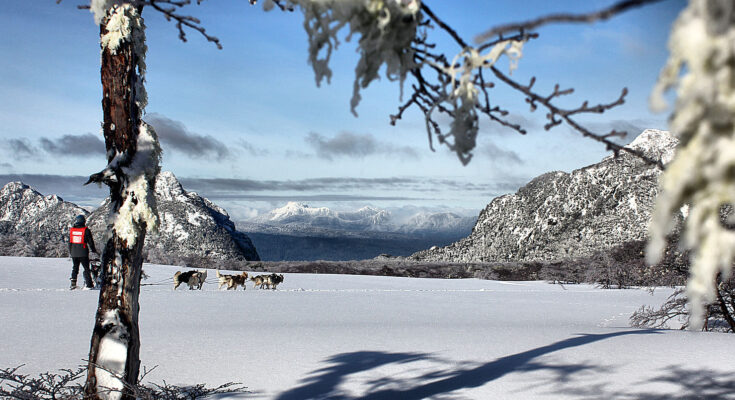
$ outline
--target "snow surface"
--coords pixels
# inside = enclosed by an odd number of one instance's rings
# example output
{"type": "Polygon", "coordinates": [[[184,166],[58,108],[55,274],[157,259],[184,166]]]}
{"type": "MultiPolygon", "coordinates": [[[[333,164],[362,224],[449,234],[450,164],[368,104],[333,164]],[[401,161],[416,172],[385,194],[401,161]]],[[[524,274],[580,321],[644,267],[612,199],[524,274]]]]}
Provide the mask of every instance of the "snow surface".
{"type": "MultiPolygon", "coordinates": [[[[659,305],[672,291],[660,288],[652,295],[642,289],[604,290],[585,285],[562,286],[539,282],[513,282],[332,275],[287,274],[277,291],[257,290],[218,291],[214,270],[202,291],[172,290],[172,274],[182,268],[146,264],[144,270],[150,277],[142,288],[140,321],[142,366],[157,367],[146,380],[178,384],[205,383],[211,386],[230,381],[242,382],[252,393],[228,398],[287,399],[441,399],[712,398],[735,399],[735,335],[672,330],[664,331],[633,329],[627,326],[628,316],[642,304],[659,305]]],[[[64,259],[0,257],[0,368],[26,364],[20,372],[30,374],[79,366],[87,356],[99,291],[67,291],[71,262],[64,259]]]]}

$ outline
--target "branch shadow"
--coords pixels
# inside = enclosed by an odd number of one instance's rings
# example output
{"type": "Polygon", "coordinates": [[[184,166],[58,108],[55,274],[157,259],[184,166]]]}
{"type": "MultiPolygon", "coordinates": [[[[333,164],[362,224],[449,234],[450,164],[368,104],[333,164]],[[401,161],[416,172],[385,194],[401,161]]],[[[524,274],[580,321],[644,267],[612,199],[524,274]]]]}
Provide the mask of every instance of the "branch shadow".
{"type": "Polygon", "coordinates": [[[668,393],[644,391],[610,391],[599,385],[595,385],[585,388],[576,388],[571,390],[565,390],[564,393],[585,397],[593,395],[598,398],[612,398],[624,400],[687,400],[696,399],[719,400],[735,400],[735,383],[731,372],[725,372],[710,370],[693,369],[674,365],[667,367],[666,371],[655,378],[639,382],[638,385],[644,385],[648,383],[662,383],[669,384],[671,388],[668,393]]]}
{"type": "MultiPolygon", "coordinates": [[[[487,363],[462,363],[459,368],[451,370],[436,370],[425,373],[414,379],[408,380],[391,377],[385,377],[372,381],[369,391],[358,398],[367,400],[418,399],[443,395],[462,389],[478,387],[513,372],[526,372],[540,370],[551,370],[561,382],[568,380],[573,375],[584,371],[603,368],[586,364],[562,364],[552,365],[535,361],[536,358],[561,350],[585,345],[595,342],[621,336],[655,334],[656,330],[631,330],[605,334],[583,334],[523,352],[503,357],[487,363]]],[[[368,351],[360,351],[335,355],[325,361],[329,365],[314,371],[306,378],[302,380],[303,384],[280,394],[277,400],[332,399],[351,399],[337,389],[351,375],[395,363],[403,364],[424,360],[443,361],[427,353],[391,353],[368,351]]]]}

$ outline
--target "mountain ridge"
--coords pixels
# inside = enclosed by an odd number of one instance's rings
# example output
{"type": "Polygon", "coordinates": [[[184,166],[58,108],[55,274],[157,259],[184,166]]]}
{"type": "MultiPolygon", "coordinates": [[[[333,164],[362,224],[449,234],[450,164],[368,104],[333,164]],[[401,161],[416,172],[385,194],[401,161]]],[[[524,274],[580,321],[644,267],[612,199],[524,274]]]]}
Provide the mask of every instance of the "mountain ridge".
{"type": "MultiPolygon", "coordinates": [[[[155,192],[160,220],[159,232],[146,235],[145,249],[148,261],[161,261],[191,257],[228,258],[240,260],[260,260],[259,255],[247,235],[238,231],[225,210],[194,192],[186,192],[172,173],[163,171],[157,179],[155,192]]],[[[40,240],[48,241],[48,246],[54,248],[53,256],[64,256],[69,226],[76,215],[84,215],[87,219],[87,225],[93,234],[98,250],[102,250],[109,212],[109,198],[91,212],[55,195],[45,196],[22,182],[9,182],[0,191],[0,234],[11,235],[18,240],[33,242],[40,240]]]]}
{"type": "MultiPolygon", "coordinates": [[[[515,193],[496,197],[482,211],[469,236],[446,246],[413,253],[411,258],[424,261],[456,261],[551,261],[589,256],[596,251],[614,247],[629,241],[646,240],[648,222],[658,188],[659,170],[633,155],[622,151],[617,157],[609,156],[597,163],[567,173],[558,171],[550,172],[535,177],[515,193]]],[[[669,132],[647,129],[627,146],[648,156],[668,162],[673,156],[677,141],[669,132]]]]}

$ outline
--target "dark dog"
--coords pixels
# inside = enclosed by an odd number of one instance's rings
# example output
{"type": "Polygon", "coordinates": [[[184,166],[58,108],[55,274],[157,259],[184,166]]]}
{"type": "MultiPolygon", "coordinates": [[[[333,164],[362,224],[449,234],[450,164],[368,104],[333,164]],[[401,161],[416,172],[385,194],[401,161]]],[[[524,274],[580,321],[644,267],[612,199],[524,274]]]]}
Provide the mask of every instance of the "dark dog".
{"type": "Polygon", "coordinates": [[[277,274],[273,273],[273,274],[269,275],[270,287],[274,290],[276,290],[277,285],[283,282],[285,277],[281,274],[277,274]]]}
{"type": "Polygon", "coordinates": [[[181,271],[177,271],[174,276],[174,290],[178,288],[182,283],[186,283],[189,287],[190,290],[194,289],[195,287],[201,291],[204,281],[205,282],[207,274],[207,269],[201,271],[193,270],[187,271],[182,273],[181,271]]]}
{"type": "Polygon", "coordinates": [[[271,289],[276,290],[277,285],[283,282],[284,278],[282,274],[277,274],[273,273],[268,275],[260,275],[252,277],[251,279],[254,283],[254,287],[262,289],[271,289]]]}

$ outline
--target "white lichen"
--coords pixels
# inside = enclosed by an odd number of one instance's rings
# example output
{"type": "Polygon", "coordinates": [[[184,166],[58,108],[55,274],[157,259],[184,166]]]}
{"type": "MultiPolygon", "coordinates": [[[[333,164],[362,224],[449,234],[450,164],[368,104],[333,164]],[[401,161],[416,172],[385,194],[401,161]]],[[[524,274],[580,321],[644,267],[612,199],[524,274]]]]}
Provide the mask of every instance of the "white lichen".
{"type": "Polygon", "coordinates": [[[103,398],[110,400],[121,399],[124,387],[124,383],[120,378],[124,376],[128,350],[128,341],[129,335],[126,328],[121,321],[118,310],[110,310],[105,313],[101,325],[105,333],[100,340],[96,361],[95,374],[98,393],[103,398]]]}
{"type": "Polygon", "coordinates": [[[682,245],[693,252],[691,274],[687,287],[687,295],[691,303],[691,326],[696,329],[702,326],[705,316],[705,305],[715,300],[716,276],[721,273],[723,281],[730,276],[735,255],[735,232],[726,228],[721,221],[722,205],[735,204],[735,45],[735,12],[732,7],[716,7],[726,3],[706,0],[691,0],[688,6],[678,17],[672,29],[669,42],[670,55],[651,97],[651,108],[658,109],[665,107],[664,93],[678,84],[675,109],[670,120],[671,131],[680,138],[680,147],[660,180],[661,190],[656,202],[650,230],[651,238],[647,251],[648,263],[655,263],[660,260],[666,245],[666,235],[675,228],[677,219],[685,208],[688,212],[683,226],[682,245]]]}
{"type": "MultiPolygon", "coordinates": [[[[514,70],[522,54],[523,41],[508,40],[498,43],[485,53],[481,55],[475,48],[467,48],[457,55],[448,67],[438,64],[431,64],[436,68],[441,70],[452,78],[443,85],[443,97],[439,99],[442,106],[451,110],[454,116],[448,133],[439,137],[440,143],[446,143],[449,148],[456,153],[461,162],[465,165],[469,163],[472,157],[471,151],[476,147],[476,139],[479,129],[479,120],[477,109],[479,91],[475,84],[475,73],[482,68],[489,68],[494,65],[502,55],[506,55],[510,61],[510,73],[514,70]],[[451,142],[446,140],[452,138],[451,142]]],[[[426,119],[426,125],[427,133],[431,136],[432,128],[429,123],[429,119],[438,104],[430,109],[426,119]]]]}
{"type": "Polygon", "coordinates": [[[155,190],[155,180],[160,168],[161,148],[156,134],[152,127],[141,121],[137,143],[137,150],[129,166],[122,168],[128,178],[127,195],[119,209],[113,227],[118,237],[126,241],[128,247],[132,248],[146,229],[155,232],[158,228],[158,218],[156,210],[155,190]]]}
{"type": "MultiPolygon", "coordinates": [[[[340,42],[337,35],[345,26],[350,30],[345,39],[349,41],[353,34],[359,34],[358,50],[360,58],[355,69],[355,77],[351,102],[351,111],[356,115],[356,109],[361,99],[360,90],[379,77],[379,70],[385,65],[385,75],[390,80],[399,80],[402,86],[407,74],[415,65],[413,58],[414,53],[410,46],[421,18],[419,0],[289,0],[288,4],[301,10],[304,15],[304,26],[309,38],[309,62],[314,71],[317,86],[325,79],[329,83],[332,73],[329,64],[333,50],[337,48],[340,42]]],[[[263,8],[267,10],[274,8],[272,1],[266,1],[263,8]]]]}
{"type": "Polygon", "coordinates": [[[106,16],[108,11],[113,5],[122,3],[118,0],[90,0],[90,11],[93,15],[94,20],[95,24],[99,25],[106,16]]]}

